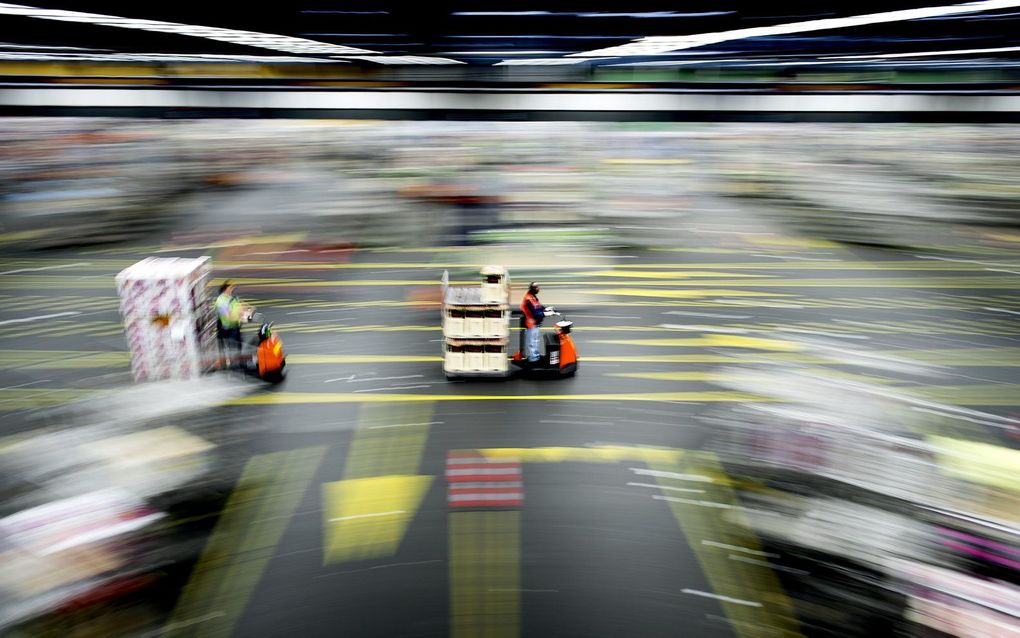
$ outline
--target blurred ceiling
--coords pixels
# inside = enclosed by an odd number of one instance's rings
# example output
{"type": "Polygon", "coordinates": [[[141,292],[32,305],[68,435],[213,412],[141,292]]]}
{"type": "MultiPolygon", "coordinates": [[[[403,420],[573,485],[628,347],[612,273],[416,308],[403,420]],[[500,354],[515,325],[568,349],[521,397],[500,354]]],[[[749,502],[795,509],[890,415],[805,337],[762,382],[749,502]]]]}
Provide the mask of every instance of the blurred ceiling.
{"type": "Polygon", "coordinates": [[[762,2],[722,0],[711,2],[521,2],[442,1],[423,3],[305,0],[301,2],[264,4],[231,2],[181,3],[99,2],[79,1],[0,5],[0,59],[13,60],[247,61],[369,64],[570,65],[691,66],[707,63],[742,66],[843,63],[956,64],[1010,65],[1020,59],[1020,1],[990,0],[962,4],[892,0],[833,1],[810,4],[785,0],[762,2]]]}

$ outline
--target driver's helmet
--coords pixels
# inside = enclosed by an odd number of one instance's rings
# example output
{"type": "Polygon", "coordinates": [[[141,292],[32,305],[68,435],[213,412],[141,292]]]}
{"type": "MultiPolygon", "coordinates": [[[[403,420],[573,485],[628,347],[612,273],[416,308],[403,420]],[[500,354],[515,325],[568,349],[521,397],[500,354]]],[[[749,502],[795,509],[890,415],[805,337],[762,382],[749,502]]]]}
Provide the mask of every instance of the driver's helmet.
{"type": "Polygon", "coordinates": [[[266,323],[262,325],[259,330],[258,337],[260,342],[264,341],[270,338],[272,334],[271,324],[266,323]]]}

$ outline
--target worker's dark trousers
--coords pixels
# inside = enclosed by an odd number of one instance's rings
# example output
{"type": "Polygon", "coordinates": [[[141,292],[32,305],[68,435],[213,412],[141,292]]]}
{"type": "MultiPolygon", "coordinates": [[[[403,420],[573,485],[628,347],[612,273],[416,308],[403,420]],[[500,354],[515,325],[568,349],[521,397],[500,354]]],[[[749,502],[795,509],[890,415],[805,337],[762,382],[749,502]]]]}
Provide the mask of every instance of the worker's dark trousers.
{"type": "Polygon", "coordinates": [[[218,330],[218,337],[221,354],[226,357],[231,358],[235,358],[240,355],[241,345],[241,327],[226,328],[221,325],[218,330]]]}

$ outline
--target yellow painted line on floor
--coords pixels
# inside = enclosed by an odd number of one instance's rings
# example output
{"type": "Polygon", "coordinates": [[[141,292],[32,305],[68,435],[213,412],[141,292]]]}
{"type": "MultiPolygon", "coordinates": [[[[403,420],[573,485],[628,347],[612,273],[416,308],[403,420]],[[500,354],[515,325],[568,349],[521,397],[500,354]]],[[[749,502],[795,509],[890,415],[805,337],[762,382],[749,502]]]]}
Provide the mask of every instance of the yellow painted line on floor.
{"type": "Polygon", "coordinates": [[[765,401],[769,399],[748,393],[729,391],[710,391],[702,392],[621,393],[617,394],[566,394],[526,395],[418,394],[320,393],[308,392],[277,392],[253,395],[227,401],[224,405],[283,405],[353,403],[441,401],[634,401],[657,402],[700,402],[765,401]]]}
{"type": "MultiPolygon", "coordinates": [[[[721,596],[720,603],[738,638],[758,638],[762,636],[800,636],[799,626],[789,599],[774,572],[761,556],[760,544],[739,508],[740,503],[717,459],[712,454],[698,453],[686,456],[681,464],[650,463],[649,468],[660,472],[709,476],[713,482],[697,482],[697,487],[706,493],[688,498],[676,496],[672,490],[666,489],[657,495],[670,509],[697,559],[715,594],[721,596]]],[[[691,483],[664,476],[656,479],[663,488],[691,487],[691,483]]]]}
{"type": "Polygon", "coordinates": [[[766,275],[751,275],[728,272],[701,271],[655,270],[603,270],[601,271],[591,271],[572,273],[579,276],[634,278],[681,280],[687,278],[702,278],[723,277],[732,278],[736,276],[762,278],[779,276],[770,274],[766,275]]]}
{"type": "Polygon", "coordinates": [[[97,390],[88,390],[61,388],[2,388],[0,392],[0,411],[7,411],[51,407],[57,406],[76,401],[103,395],[105,391],[97,390]]]}
{"type": "Polygon", "coordinates": [[[325,447],[314,447],[254,456],[247,464],[219,519],[162,634],[171,638],[230,636],[247,603],[325,454],[325,447]]]}
{"type": "MultiPolygon", "coordinates": [[[[292,354],[287,356],[288,364],[326,364],[419,363],[423,362],[434,363],[441,362],[443,357],[434,355],[334,355],[292,354]]],[[[610,363],[641,363],[645,362],[666,363],[728,363],[765,362],[769,359],[751,359],[711,354],[697,354],[695,355],[643,355],[597,356],[583,356],[581,360],[585,362],[610,363]]],[[[786,358],[782,360],[791,362],[814,363],[826,362],[824,358],[813,356],[805,356],[794,358],[786,358]]]]}
{"type": "Polygon", "coordinates": [[[331,364],[335,363],[348,364],[371,363],[401,363],[424,362],[435,362],[442,361],[442,357],[434,355],[343,355],[321,354],[288,354],[287,359],[288,365],[299,364],[331,364]]]}
{"type": "Polygon", "coordinates": [[[925,399],[962,406],[1020,406],[1020,384],[1011,383],[1001,384],[979,384],[948,386],[928,386],[910,389],[910,393],[925,399]]]}
{"type": "MultiPolygon", "coordinates": [[[[987,265],[965,261],[929,261],[907,260],[875,261],[859,261],[852,256],[843,260],[837,257],[835,261],[811,261],[795,260],[785,261],[709,262],[659,263],[640,262],[612,264],[612,270],[619,271],[631,269],[662,270],[673,270],[682,271],[690,269],[705,270],[792,270],[857,270],[880,271],[970,271],[983,272],[987,265]]],[[[1020,267],[1020,263],[1014,265],[1006,262],[996,262],[996,267],[1008,268],[1020,267]]],[[[568,270],[570,266],[560,266],[568,270]]],[[[733,276],[741,276],[735,272],[733,276]]]]}
{"type": "MultiPolygon", "coordinates": [[[[610,377],[631,378],[667,381],[691,381],[712,382],[729,380],[735,378],[734,373],[710,372],[638,372],[634,373],[609,373],[604,376],[610,377]]],[[[817,368],[813,369],[802,370],[803,373],[823,378],[841,379],[869,383],[889,384],[899,382],[896,380],[874,376],[849,373],[828,369],[817,368]]]]}
{"type": "Polygon", "coordinates": [[[629,296],[682,299],[708,297],[722,298],[741,297],[767,297],[771,298],[786,297],[793,297],[791,294],[729,289],[701,289],[679,290],[644,288],[610,288],[606,289],[585,291],[589,294],[593,294],[617,296],[629,296]]]}
{"type": "Polygon", "coordinates": [[[779,236],[755,235],[750,235],[744,238],[751,243],[763,246],[768,246],[808,248],[841,248],[840,244],[829,240],[779,236]]]}
{"type": "Polygon", "coordinates": [[[615,345],[625,345],[651,347],[719,347],[742,348],[790,352],[803,350],[805,346],[784,340],[721,334],[708,334],[701,337],[682,339],[642,339],[620,340],[596,340],[591,343],[615,345]]]}
{"type": "Polygon", "coordinates": [[[324,564],[380,557],[394,554],[433,480],[433,476],[411,475],[389,475],[337,481],[323,484],[325,538],[324,543],[324,564]]]}
{"type": "Polygon", "coordinates": [[[521,632],[520,621],[520,513],[516,511],[474,511],[470,512],[451,512],[448,516],[449,585],[450,589],[450,635],[454,638],[518,638],[521,632]]]}
{"type": "Polygon", "coordinates": [[[661,463],[678,463],[687,451],[679,449],[629,446],[602,445],[587,447],[545,447],[523,448],[492,448],[478,449],[477,452],[490,459],[517,459],[524,463],[548,463],[571,462],[601,463],[632,462],[661,463]]]}
{"type": "Polygon", "coordinates": [[[358,427],[355,431],[345,460],[343,480],[323,484],[324,520],[324,564],[394,555],[434,478],[417,474],[423,451],[426,444],[434,407],[434,403],[376,403],[363,405],[360,410],[358,427]]]}

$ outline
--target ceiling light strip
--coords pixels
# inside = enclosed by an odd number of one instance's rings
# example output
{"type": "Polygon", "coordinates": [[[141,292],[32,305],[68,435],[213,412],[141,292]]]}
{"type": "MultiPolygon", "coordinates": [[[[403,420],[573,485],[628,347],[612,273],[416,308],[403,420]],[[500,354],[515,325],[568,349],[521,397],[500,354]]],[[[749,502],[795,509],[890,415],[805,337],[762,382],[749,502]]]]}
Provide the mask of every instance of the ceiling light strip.
{"type": "Polygon", "coordinates": [[[892,11],[837,18],[811,20],[768,26],[680,36],[658,36],[641,38],[627,44],[568,55],[573,57],[636,56],[653,55],[734,40],[826,30],[919,19],[939,16],[982,12],[990,10],[1020,6],[1020,0],[984,0],[978,2],[892,11]]]}

